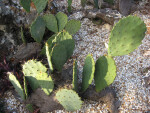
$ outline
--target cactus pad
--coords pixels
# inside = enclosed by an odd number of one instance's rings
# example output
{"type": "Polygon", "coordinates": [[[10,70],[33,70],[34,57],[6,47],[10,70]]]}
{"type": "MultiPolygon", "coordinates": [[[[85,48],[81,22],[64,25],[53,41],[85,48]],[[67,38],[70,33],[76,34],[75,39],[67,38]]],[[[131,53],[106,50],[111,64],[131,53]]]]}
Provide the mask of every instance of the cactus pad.
{"type": "Polygon", "coordinates": [[[9,72],[8,75],[9,73],[9,79],[12,84],[15,88],[15,89],[22,99],[25,100],[25,96],[24,91],[22,87],[17,79],[13,74],[9,72]]]}
{"type": "Polygon", "coordinates": [[[76,92],[72,90],[65,89],[62,89],[58,90],[56,94],[56,98],[59,102],[65,109],[65,110],[70,111],[74,111],[80,109],[82,105],[82,102],[80,98],[76,92]]]}
{"type": "Polygon", "coordinates": [[[41,13],[45,8],[48,1],[49,0],[32,0],[32,1],[34,4],[36,8],[38,13],[41,13]]]}
{"type": "Polygon", "coordinates": [[[32,24],[30,28],[31,35],[34,39],[35,41],[40,43],[42,41],[45,30],[45,23],[43,19],[39,16],[38,16],[34,22],[32,24]]]}
{"type": "Polygon", "coordinates": [[[53,41],[53,43],[57,43],[55,44],[59,43],[65,46],[67,53],[67,59],[70,58],[73,53],[73,51],[75,47],[75,42],[72,38],[72,37],[68,32],[64,31],[62,32],[56,37],[55,38],[53,41]]]}
{"type": "Polygon", "coordinates": [[[30,12],[30,8],[31,0],[20,0],[20,3],[24,9],[28,12],[30,12]]]}
{"type": "Polygon", "coordinates": [[[116,76],[116,68],[115,61],[112,59],[114,58],[112,58],[108,56],[108,57],[103,56],[99,58],[96,63],[95,68],[95,77],[94,75],[95,83],[96,91],[98,92],[100,91],[111,84],[114,80],[116,76]]]}
{"type": "MultiPolygon", "coordinates": [[[[53,49],[52,48],[52,41],[55,39],[56,35],[56,34],[52,35],[46,42],[49,46],[49,50],[53,49]]],[[[41,54],[46,55],[46,46],[44,46],[41,51],[41,54]]]]}
{"type": "Polygon", "coordinates": [[[77,62],[75,60],[73,63],[73,82],[72,80],[73,89],[76,91],[78,91],[78,81],[77,68],[77,62]]]}
{"type": "Polygon", "coordinates": [[[24,89],[26,100],[28,97],[28,93],[27,82],[25,76],[23,77],[24,79],[24,89]]]}
{"type": "Polygon", "coordinates": [[[128,17],[121,19],[114,27],[112,31],[110,37],[109,42],[108,46],[109,44],[108,52],[109,56],[119,56],[128,54],[135,50],[141,43],[141,42],[145,35],[146,30],[146,26],[142,20],[138,17],[134,16],[128,16],[128,17]]]}
{"type": "Polygon", "coordinates": [[[58,31],[61,32],[64,28],[67,23],[68,19],[67,15],[61,12],[58,12],[56,15],[56,17],[58,25],[58,31]]]}
{"type": "Polygon", "coordinates": [[[37,83],[36,77],[40,72],[44,72],[44,74],[47,70],[47,68],[39,61],[34,60],[30,60],[26,62],[23,66],[23,72],[25,76],[26,77],[28,82],[29,82],[30,85],[33,90],[37,89],[39,86],[38,81],[37,83]]]}
{"type": "Polygon", "coordinates": [[[80,29],[81,25],[80,21],[78,20],[70,20],[65,27],[65,30],[69,32],[69,34],[72,34],[70,35],[74,34],[80,29]]]}
{"type": "Polygon", "coordinates": [[[91,55],[87,55],[86,59],[85,60],[85,64],[84,64],[82,76],[83,76],[82,79],[82,89],[81,89],[83,93],[86,89],[87,89],[90,84],[91,84],[94,77],[95,67],[95,63],[93,57],[91,55]]]}
{"type": "Polygon", "coordinates": [[[51,73],[53,70],[53,68],[51,58],[51,53],[50,55],[51,49],[49,49],[49,46],[47,42],[46,44],[46,52],[47,60],[49,65],[50,71],[51,73]]]}
{"type": "Polygon", "coordinates": [[[52,53],[52,63],[53,63],[55,68],[59,71],[61,71],[61,70],[63,66],[67,60],[67,52],[65,46],[64,46],[61,44],[57,44],[53,47],[52,51],[51,55],[52,53]]]}
{"type": "Polygon", "coordinates": [[[46,24],[46,27],[51,31],[57,33],[58,31],[58,25],[57,20],[55,16],[51,14],[46,14],[48,15],[44,15],[43,18],[46,24]]]}
{"type": "Polygon", "coordinates": [[[39,85],[45,93],[45,94],[50,95],[50,94],[53,90],[54,84],[52,79],[51,76],[48,76],[47,73],[41,73],[43,72],[39,73],[36,77],[37,80],[39,85]]]}

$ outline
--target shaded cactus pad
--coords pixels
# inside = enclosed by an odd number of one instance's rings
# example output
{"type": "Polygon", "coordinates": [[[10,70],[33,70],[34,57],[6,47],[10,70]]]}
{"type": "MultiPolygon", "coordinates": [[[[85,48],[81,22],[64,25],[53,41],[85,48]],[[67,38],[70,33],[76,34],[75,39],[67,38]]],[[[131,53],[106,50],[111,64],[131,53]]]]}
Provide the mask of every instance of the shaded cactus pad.
{"type": "Polygon", "coordinates": [[[30,10],[31,0],[20,0],[20,3],[24,9],[28,12],[30,12],[30,10]]]}
{"type": "Polygon", "coordinates": [[[45,23],[43,19],[41,18],[43,17],[38,16],[32,24],[30,28],[31,35],[34,39],[35,41],[40,43],[42,40],[44,35],[45,29],[45,23]]]}
{"type": "Polygon", "coordinates": [[[69,31],[69,34],[72,34],[70,35],[74,34],[80,29],[81,25],[80,21],[78,20],[70,20],[65,27],[65,29],[68,33],[69,31]]]}
{"type": "Polygon", "coordinates": [[[145,35],[146,30],[146,26],[142,20],[138,17],[134,16],[128,16],[128,17],[121,19],[114,27],[112,31],[110,37],[109,42],[108,46],[109,44],[108,52],[109,56],[119,56],[128,54],[134,51],[141,43],[141,42],[145,35]]]}
{"type": "Polygon", "coordinates": [[[51,55],[52,53],[52,62],[55,68],[59,71],[61,71],[62,68],[65,63],[66,63],[67,59],[67,52],[65,46],[64,46],[61,44],[57,44],[53,47],[52,51],[51,55]]]}
{"type": "Polygon", "coordinates": [[[91,84],[94,77],[95,67],[95,63],[93,57],[91,55],[87,55],[87,56],[85,60],[85,64],[84,64],[82,76],[83,76],[82,79],[82,92],[84,92],[89,86],[91,84]]]}
{"type": "Polygon", "coordinates": [[[29,82],[30,85],[33,90],[37,89],[39,86],[39,85],[36,78],[37,75],[42,72],[46,73],[47,69],[40,61],[32,60],[30,60],[26,62],[23,66],[23,72],[25,76],[26,77],[28,82],[29,82]]]}
{"type": "Polygon", "coordinates": [[[23,100],[25,100],[25,96],[24,91],[22,87],[17,79],[13,74],[9,72],[8,75],[9,73],[9,79],[12,84],[17,92],[23,100]]]}
{"type": "Polygon", "coordinates": [[[36,77],[37,80],[39,85],[45,93],[45,94],[50,95],[50,94],[53,90],[54,84],[52,79],[51,76],[48,76],[47,73],[39,73],[36,77]]]}
{"type": "Polygon", "coordinates": [[[112,84],[116,76],[116,69],[115,60],[114,62],[113,58],[107,56],[103,56],[99,58],[96,63],[95,68],[95,77],[94,75],[95,83],[96,91],[98,92],[100,91],[111,84],[111,82],[112,84]]]}
{"type": "Polygon", "coordinates": [[[61,89],[57,91],[56,94],[56,98],[63,107],[68,111],[74,111],[80,109],[82,105],[82,102],[80,98],[76,92],[72,90],[65,89],[61,89]]]}
{"type": "Polygon", "coordinates": [[[34,4],[36,8],[38,13],[41,13],[45,8],[48,1],[49,0],[32,0],[32,1],[34,4]]]}

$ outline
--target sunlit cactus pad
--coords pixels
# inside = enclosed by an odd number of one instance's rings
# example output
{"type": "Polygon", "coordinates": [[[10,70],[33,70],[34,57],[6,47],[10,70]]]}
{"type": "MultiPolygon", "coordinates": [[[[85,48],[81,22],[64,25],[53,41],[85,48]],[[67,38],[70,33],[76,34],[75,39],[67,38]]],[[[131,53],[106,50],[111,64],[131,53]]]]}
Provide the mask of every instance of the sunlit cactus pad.
{"type": "Polygon", "coordinates": [[[146,25],[144,23],[139,17],[135,16],[128,16],[128,17],[121,19],[114,27],[111,33],[109,41],[109,45],[108,52],[109,56],[119,56],[128,54],[134,51],[141,43],[141,42],[145,35],[146,29],[146,25]]]}
{"type": "Polygon", "coordinates": [[[93,58],[90,54],[88,55],[87,56],[85,60],[85,64],[84,64],[82,76],[83,76],[82,81],[82,92],[84,92],[89,86],[91,84],[94,77],[95,67],[95,63],[93,58]]]}
{"type": "Polygon", "coordinates": [[[56,94],[56,98],[59,102],[65,109],[65,110],[70,111],[75,111],[81,108],[82,104],[82,102],[80,98],[76,92],[72,90],[65,89],[62,89],[58,90],[56,94]]]}
{"type": "Polygon", "coordinates": [[[30,85],[33,90],[37,89],[39,86],[38,81],[37,83],[36,77],[40,72],[44,72],[44,74],[47,70],[47,68],[39,61],[34,60],[30,60],[26,62],[23,66],[23,72],[25,76],[26,77],[28,82],[29,82],[30,85]]]}
{"type": "Polygon", "coordinates": [[[96,91],[99,92],[103,89],[108,86],[112,83],[113,83],[114,80],[116,76],[116,69],[115,60],[114,62],[113,58],[107,56],[103,56],[101,57],[96,61],[95,70],[95,74],[94,78],[95,82],[96,91]]]}
{"type": "Polygon", "coordinates": [[[25,100],[25,94],[23,89],[16,77],[11,73],[7,73],[9,74],[9,79],[10,81],[13,85],[15,89],[22,99],[25,100]]]}

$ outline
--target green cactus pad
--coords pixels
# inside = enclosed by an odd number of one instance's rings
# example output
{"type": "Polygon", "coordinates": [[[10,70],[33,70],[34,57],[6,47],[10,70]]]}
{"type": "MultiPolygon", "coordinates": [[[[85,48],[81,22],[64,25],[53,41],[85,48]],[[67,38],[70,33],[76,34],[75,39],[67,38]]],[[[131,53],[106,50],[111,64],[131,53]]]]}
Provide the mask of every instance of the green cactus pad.
{"type": "Polygon", "coordinates": [[[109,44],[108,52],[109,56],[119,56],[128,54],[134,51],[141,43],[141,42],[145,35],[146,30],[146,26],[142,20],[138,17],[134,16],[128,16],[128,17],[121,19],[114,27],[112,31],[110,37],[109,42],[108,46],[109,44]]]}
{"type": "Polygon", "coordinates": [[[47,73],[41,73],[43,72],[39,73],[36,77],[36,78],[38,82],[38,83],[42,89],[45,93],[45,94],[50,95],[50,94],[53,90],[54,84],[52,79],[51,76],[48,76],[47,73]]]}
{"type": "Polygon", "coordinates": [[[67,60],[67,52],[65,46],[64,46],[61,44],[57,44],[53,47],[52,51],[51,55],[52,53],[52,63],[53,63],[55,68],[59,71],[61,71],[61,70],[63,66],[67,60]]]}
{"type": "Polygon", "coordinates": [[[32,1],[34,4],[36,8],[38,13],[41,13],[45,8],[48,1],[49,0],[32,0],[32,1]]]}
{"type": "Polygon", "coordinates": [[[61,12],[58,12],[56,15],[56,17],[58,25],[58,31],[61,32],[64,28],[67,23],[68,19],[67,15],[61,12]]]}
{"type": "Polygon", "coordinates": [[[12,84],[17,92],[23,100],[25,100],[25,96],[24,91],[22,87],[17,79],[13,74],[9,72],[8,75],[9,73],[9,79],[12,84]]]}
{"type": "Polygon", "coordinates": [[[27,100],[28,96],[28,92],[27,83],[25,76],[23,77],[24,79],[24,87],[25,97],[27,100]]]}
{"type": "Polygon", "coordinates": [[[76,92],[72,90],[64,89],[60,89],[60,90],[56,92],[56,98],[59,102],[65,109],[65,110],[70,111],[74,111],[80,109],[82,105],[82,102],[80,98],[76,92]]]}
{"type": "Polygon", "coordinates": [[[78,20],[70,20],[65,27],[65,30],[69,32],[69,34],[72,34],[70,35],[74,34],[80,29],[81,25],[80,21],[78,20]]]}
{"type": "Polygon", "coordinates": [[[38,16],[34,22],[32,24],[30,28],[31,35],[34,39],[35,41],[40,43],[42,41],[45,30],[45,23],[43,19],[39,16],[38,16]]]}
{"type": "Polygon", "coordinates": [[[58,25],[57,20],[55,16],[51,14],[46,14],[48,15],[44,15],[43,18],[46,24],[46,27],[51,31],[57,33],[58,31],[58,25]]]}
{"type": "Polygon", "coordinates": [[[72,83],[73,87],[73,90],[78,91],[78,80],[77,67],[77,62],[75,60],[73,63],[73,79],[72,83]]]}
{"type": "Polygon", "coordinates": [[[68,12],[71,12],[71,8],[72,0],[68,0],[68,12]]]}
{"type": "Polygon", "coordinates": [[[26,77],[28,82],[29,82],[29,84],[33,90],[36,90],[39,86],[38,82],[37,81],[36,76],[41,72],[42,72],[46,73],[47,69],[40,61],[32,60],[30,60],[26,62],[23,66],[23,72],[25,76],[26,77]]]}
{"type": "Polygon", "coordinates": [[[51,49],[49,49],[49,47],[48,43],[44,44],[46,45],[46,52],[47,60],[49,65],[50,71],[51,73],[53,70],[53,68],[51,59],[51,55],[50,52],[51,54],[51,49]]]}
{"type": "Polygon", "coordinates": [[[57,43],[55,44],[59,43],[65,46],[67,53],[67,59],[71,57],[73,53],[73,51],[75,47],[75,42],[72,38],[72,37],[68,32],[64,31],[60,33],[59,34],[56,38],[55,36],[55,40],[54,38],[53,43],[57,43]]]}
{"type": "Polygon", "coordinates": [[[103,89],[111,84],[114,80],[116,76],[116,68],[115,61],[113,60],[114,59],[108,56],[103,56],[99,58],[96,63],[95,68],[95,74],[94,78],[95,82],[96,91],[99,92],[103,89]]]}
{"type": "MultiPolygon", "coordinates": [[[[56,34],[52,35],[46,42],[49,46],[49,50],[51,50],[53,46],[52,47],[52,43],[56,36],[56,34]]],[[[46,46],[44,46],[41,51],[41,54],[46,55],[46,46]]]]}
{"type": "Polygon", "coordinates": [[[30,8],[31,0],[20,0],[20,3],[23,8],[28,12],[30,12],[30,8]]]}
{"type": "Polygon", "coordinates": [[[95,67],[95,63],[93,57],[91,55],[87,55],[87,56],[85,60],[85,64],[84,64],[82,76],[83,76],[82,79],[82,89],[81,89],[83,93],[86,89],[87,89],[92,82],[92,81],[94,77],[95,67]]]}

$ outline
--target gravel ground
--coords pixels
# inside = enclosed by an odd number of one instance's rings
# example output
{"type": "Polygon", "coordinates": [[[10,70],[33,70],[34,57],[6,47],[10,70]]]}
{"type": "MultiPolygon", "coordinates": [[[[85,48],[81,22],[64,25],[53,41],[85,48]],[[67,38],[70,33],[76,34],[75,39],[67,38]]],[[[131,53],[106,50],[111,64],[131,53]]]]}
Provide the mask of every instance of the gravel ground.
{"type": "MultiPolygon", "coordinates": [[[[125,112],[134,113],[146,113],[150,112],[150,35],[147,31],[147,34],[142,42],[142,43],[139,48],[138,47],[135,51],[128,55],[116,57],[114,58],[117,66],[117,76],[114,82],[110,87],[114,88],[117,94],[117,98],[120,100],[121,104],[119,108],[118,108],[120,113],[127,113],[125,112]]],[[[94,60],[96,61],[99,57],[104,55],[107,54],[107,48],[108,40],[112,26],[108,24],[100,25],[93,24],[92,21],[87,18],[83,18],[85,14],[81,11],[79,11],[69,16],[71,17],[69,18],[82,19],[80,24],[82,24],[81,28],[78,33],[74,36],[74,38],[76,42],[76,46],[74,51],[73,58],[76,58],[78,63],[79,71],[79,79],[81,82],[81,76],[85,58],[89,54],[93,54],[94,60]]],[[[84,104],[80,111],[79,109],[77,112],[91,112],[108,113],[108,108],[106,104],[101,104],[103,103],[90,101],[86,100],[84,104]]],[[[14,104],[18,106],[17,100],[13,100],[16,98],[9,99],[13,96],[8,95],[9,98],[5,98],[5,101],[8,106],[7,109],[10,110],[16,109],[15,108],[14,104]]],[[[150,15],[144,15],[138,11],[133,14],[142,18],[147,25],[148,26],[150,22],[150,15]]],[[[80,0],[73,0],[73,6],[74,10],[80,10],[81,8],[80,0]]],[[[67,1],[63,0],[58,5],[57,3],[57,7],[60,7],[67,1]]],[[[25,112],[25,111],[22,107],[22,105],[20,105],[20,111],[18,108],[18,112],[25,112]]],[[[55,111],[58,112],[66,112],[64,111],[55,111]]],[[[56,4],[58,1],[55,0],[56,4]]],[[[72,64],[68,64],[66,65],[70,65],[72,64]]]]}

